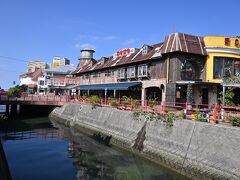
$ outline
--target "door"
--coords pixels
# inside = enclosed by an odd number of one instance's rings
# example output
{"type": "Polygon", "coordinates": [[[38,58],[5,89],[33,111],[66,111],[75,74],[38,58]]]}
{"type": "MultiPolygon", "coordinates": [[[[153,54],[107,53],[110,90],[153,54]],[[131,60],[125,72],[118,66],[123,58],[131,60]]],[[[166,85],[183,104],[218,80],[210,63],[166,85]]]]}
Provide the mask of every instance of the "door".
{"type": "Polygon", "coordinates": [[[202,91],[202,104],[208,104],[208,88],[203,88],[202,91]]]}

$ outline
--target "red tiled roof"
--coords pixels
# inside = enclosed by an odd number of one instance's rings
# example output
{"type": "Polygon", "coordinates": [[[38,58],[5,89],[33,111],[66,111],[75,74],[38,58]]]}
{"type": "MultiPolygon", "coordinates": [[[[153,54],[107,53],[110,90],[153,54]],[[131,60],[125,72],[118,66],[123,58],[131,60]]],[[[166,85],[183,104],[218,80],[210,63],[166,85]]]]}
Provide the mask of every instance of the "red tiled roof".
{"type": "Polygon", "coordinates": [[[23,78],[24,77],[29,77],[34,81],[35,81],[39,78],[38,77],[42,75],[43,73],[41,68],[36,69],[34,72],[28,73],[26,73],[19,76],[23,78]]]}
{"type": "Polygon", "coordinates": [[[184,52],[194,54],[203,55],[207,55],[207,54],[204,48],[205,45],[202,37],[198,36],[196,36],[180,33],[175,33],[167,36],[165,38],[164,42],[163,42],[149,46],[150,47],[147,54],[145,55],[142,54],[142,48],[140,49],[135,48],[135,52],[130,55],[127,55],[119,57],[114,58],[113,56],[108,57],[108,59],[103,59],[98,61],[94,64],[92,66],[90,65],[86,65],[82,67],[76,69],[73,73],[74,74],[83,73],[97,70],[109,68],[124,65],[136,63],[138,62],[149,61],[152,59],[161,57],[161,54],[164,54],[174,52],[184,52]]]}

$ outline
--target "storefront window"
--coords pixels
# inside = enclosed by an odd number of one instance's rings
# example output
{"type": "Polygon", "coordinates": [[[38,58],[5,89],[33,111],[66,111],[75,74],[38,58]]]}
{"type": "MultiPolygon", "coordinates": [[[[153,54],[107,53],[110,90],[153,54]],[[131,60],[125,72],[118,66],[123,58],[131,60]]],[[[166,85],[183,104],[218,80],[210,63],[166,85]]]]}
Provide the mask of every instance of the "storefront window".
{"type": "Polygon", "coordinates": [[[235,59],[234,64],[234,75],[236,76],[240,76],[240,60],[239,59],[235,59]]]}
{"type": "Polygon", "coordinates": [[[184,80],[190,80],[195,79],[195,71],[196,71],[195,69],[194,62],[188,60],[184,60],[181,65],[181,79],[184,80]]]}
{"type": "Polygon", "coordinates": [[[223,59],[221,58],[216,58],[215,56],[214,61],[214,76],[213,74],[214,79],[220,79],[222,76],[223,63],[223,59]]]}
{"type": "Polygon", "coordinates": [[[224,78],[231,77],[237,73],[239,73],[239,65],[236,65],[236,59],[234,64],[234,58],[222,57],[214,57],[214,71],[213,78],[216,79],[220,79],[224,78]]]}

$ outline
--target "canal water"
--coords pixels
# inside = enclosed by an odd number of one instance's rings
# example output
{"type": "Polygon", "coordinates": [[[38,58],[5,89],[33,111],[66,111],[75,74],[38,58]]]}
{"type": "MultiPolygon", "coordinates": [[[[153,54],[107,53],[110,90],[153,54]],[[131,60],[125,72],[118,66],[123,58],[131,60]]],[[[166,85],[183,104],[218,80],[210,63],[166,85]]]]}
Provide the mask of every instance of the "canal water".
{"type": "Polygon", "coordinates": [[[10,120],[7,122],[0,122],[0,136],[8,163],[12,178],[18,180],[47,180],[60,179],[69,180],[73,179],[94,180],[102,179],[117,180],[148,180],[161,179],[165,180],[176,179],[174,180],[187,179],[169,170],[146,161],[128,152],[122,151],[99,143],[89,137],[74,130],[55,123],[53,125],[47,117],[43,118],[20,119],[10,120]]]}

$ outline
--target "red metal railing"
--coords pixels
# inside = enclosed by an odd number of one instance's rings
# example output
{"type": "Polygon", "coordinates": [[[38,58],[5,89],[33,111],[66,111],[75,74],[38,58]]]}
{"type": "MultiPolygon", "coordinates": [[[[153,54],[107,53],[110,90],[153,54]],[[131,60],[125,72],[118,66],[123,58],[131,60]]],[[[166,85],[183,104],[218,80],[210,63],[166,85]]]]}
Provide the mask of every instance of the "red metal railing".
{"type": "MultiPolygon", "coordinates": [[[[153,113],[164,114],[168,112],[172,112],[176,114],[184,113],[185,118],[189,119],[193,119],[196,114],[201,116],[207,116],[210,122],[215,123],[229,123],[232,116],[233,117],[240,117],[240,106],[227,106],[215,104],[190,104],[187,102],[170,102],[162,101],[142,100],[138,100],[130,98],[101,98],[99,104],[101,106],[118,108],[119,109],[130,111],[136,110],[140,110],[144,112],[153,113]]],[[[71,96],[55,95],[34,95],[24,94],[20,97],[10,97],[6,95],[0,95],[0,102],[8,102],[12,101],[19,102],[26,102],[31,103],[42,102],[45,104],[58,105],[62,105],[66,102],[85,103],[90,103],[90,99],[88,97],[84,96],[75,97],[71,96]]]]}

